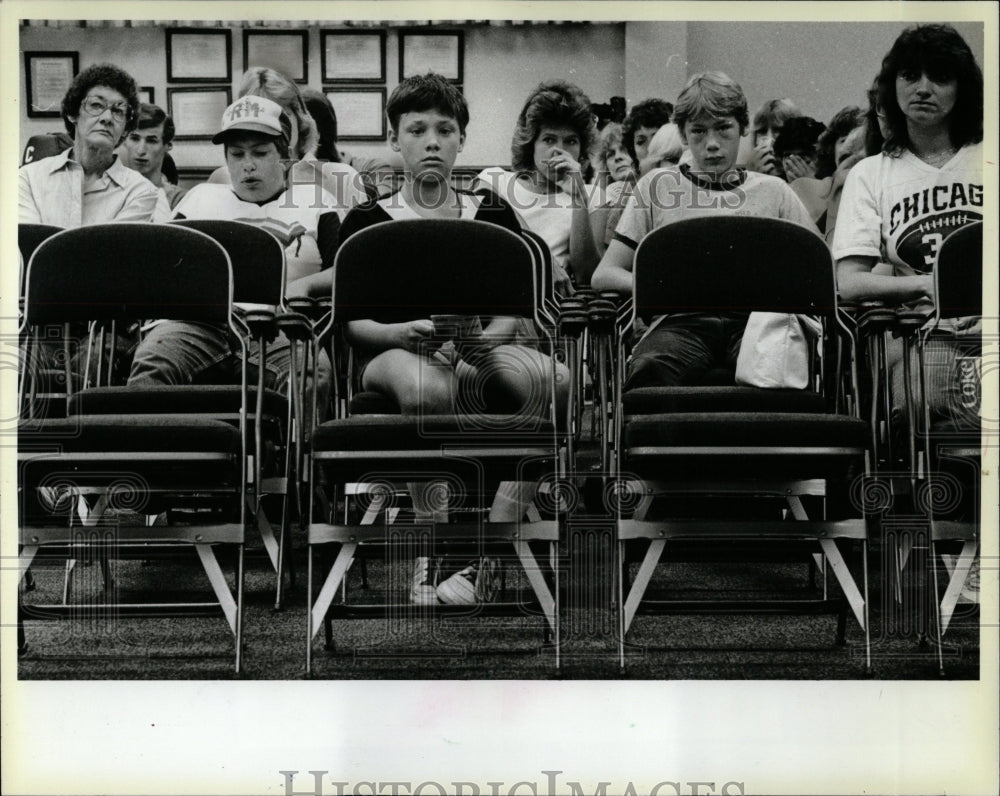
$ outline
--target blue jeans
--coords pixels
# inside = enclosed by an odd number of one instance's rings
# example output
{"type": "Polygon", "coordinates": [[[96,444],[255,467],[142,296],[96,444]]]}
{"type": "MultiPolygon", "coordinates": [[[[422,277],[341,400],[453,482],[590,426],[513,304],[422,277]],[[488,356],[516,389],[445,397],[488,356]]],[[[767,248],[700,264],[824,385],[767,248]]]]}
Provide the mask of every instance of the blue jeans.
{"type": "MultiPolygon", "coordinates": [[[[228,329],[207,324],[165,320],[150,328],[136,349],[127,384],[137,386],[205,384],[231,384],[239,382],[241,369],[239,346],[228,329]]],[[[267,345],[264,386],[282,393],[286,391],[291,370],[290,341],[280,333],[276,340],[267,345]]],[[[317,404],[322,418],[329,395],[332,379],[332,367],[326,352],[321,352],[316,365],[317,404]]],[[[255,382],[260,359],[258,350],[254,346],[249,357],[251,384],[255,382]]]]}
{"type": "Polygon", "coordinates": [[[626,390],[640,387],[698,385],[709,370],[716,368],[730,368],[734,370],[748,316],[744,313],[723,313],[719,314],[688,314],[666,317],[642,338],[634,347],[624,386],[626,390]]]}

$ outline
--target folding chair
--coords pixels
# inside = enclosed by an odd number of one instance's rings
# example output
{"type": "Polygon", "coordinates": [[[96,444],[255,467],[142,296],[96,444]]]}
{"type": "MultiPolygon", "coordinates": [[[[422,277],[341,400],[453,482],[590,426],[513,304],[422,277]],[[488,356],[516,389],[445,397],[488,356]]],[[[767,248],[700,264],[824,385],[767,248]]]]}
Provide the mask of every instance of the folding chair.
{"type": "MultiPolygon", "coordinates": [[[[258,487],[251,459],[252,436],[248,430],[247,371],[243,365],[240,384],[241,400],[235,423],[178,413],[74,414],[63,419],[26,419],[19,422],[20,564],[22,575],[39,555],[73,559],[93,552],[103,560],[151,557],[192,550],[198,555],[217,601],[211,602],[101,604],[113,616],[223,613],[235,639],[235,670],[240,673],[242,660],[243,550],[248,503],[254,505],[258,487]],[[124,519],[168,509],[176,510],[186,521],[167,526],[125,525],[124,519]],[[216,557],[215,547],[226,544],[235,550],[235,576],[232,590],[216,557]],[[78,495],[97,495],[97,503],[77,516],[78,495]]],[[[23,329],[53,323],[128,321],[162,317],[229,326],[245,354],[247,330],[239,327],[233,314],[231,267],[224,248],[202,232],[166,225],[119,223],[65,230],[45,240],[32,255],[27,274],[23,329]]],[[[25,605],[24,618],[60,618],[80,616],[80,605],[25,605]]]]}
{"type": "MultiPolygon", "coordinates": [[[[416,220],[377,224],[350,237],[338,251],[334,272],[332,324],[339,327],[352,320],[369,319],[384,323],[402,322],[435,314],[500,315],[540,321],[535,292],[535,261],[528,245],[522,237],[487,222],[416,220]],[[399,252],[407,252],[407,268],[400,268],[399,252]]],[[[553,400],[545,417],[478,414],[420,416],[355,414],[324,423],[313,429],[308,455],[309,483],[316,485],[321,472],[328,485],[379,484],[391,495],[395,483],[444,478],[468,496],[491,498],[499,481],[533,481],[561,470],[560,452],[566,443],[553,400]]],[[[543,616],[559,666],[558,567],[554,568],[554,585],[550,588],[528,543],[547,542],[550,558],[555,561],[561,518],[557,505],[552,519],[489,524],[478,511],[473,522],[392,524],[394,512],[386,509],[384,526],[371,524],[381,509],[371,505],[360,524],[340,524],[331,517],[317,517],[315,505],[308,531],[310,608],[307,621],[306,671],[311,673],[313,638],[330,613],[338,617],[379,616],[400,608],[391,594],[386,603],[371,605],[333,604],[353,560],[367,549],[406,548],[411,556],[427,554],[412,551],[469,545],[480,551],[500,543],[511,543],[530,584],[536,601],[465,605],[418,606],[436,614],[516,614],[536,609],[543,616]],[[323,545],[338,545],[336,558],[318,593],[313,592],[314,552],[323,545]]]]}
{"type": "Polygon", "coordinates": [[[958,337],[941,323],[948,319],[982,316],[983,223],[979,222],[961,228],[946,238],[940,249],[934,270],[935,290],[935,308],[933,318],[919,333],[920,374],[924,399],[922,403],[924,438],[925,477],[918,493],[918,506],[926,512],[930,533],[929,576],[933,585],[934,609],[934,629],[940,674],[944,674],[943,637],[949,626],[979,548],[980,528],[978,483],[981,476],[981,424],[975,414],[976,405],[980,400],[982,341],[981,333],[958,337]],[[961,388],[957,403],[967,405],[968,411],[958,411],[948,420],[933,420],[928,395],[929,375],[924,353],[931,340],[946,340],[958,348],[956,377],[961,388]],[[960,544],[960,551],[952,569],[944,568],[948,577],[944,595],[940,594],[935,557],[942,549],[960,544]]]}
{"type": "MultiPolygon", "coordinates": [[[[64,415],[67,390],[72,390],[71,359],[69,348],[69,327],[48,329],[36,329],[32,336],[18,341],[26,365],[20,369],[20,376],[28,376],[19,382],[19,404],[25,417],[58,416],[64,415]],[[62,368],[43,367],[38,359],[44,357],[46,342],[54,339],[62,341],[62,368]]],[[[23,312],[24,282],[27,266],[35,250],[44,240],[61,231],[62,227],[40,224],[18,224],[18,240],[21,264],[19,294],[22,314],[23,312]]]]}
{"type": "MultiPolygon", "coordinates": [[[[293,429],[292,404],[285,396],[265,386],[265,369],[262,364],[257,370],[256,386],[250,388],[247,422],[253,426],[253,465],[259,489],[255,505],[249,506],[271,564],[277,574],[275,608],[282,606],[283,574],[286,563],[287,485],[292,479],[289,471],[293,459],[288,430],[293,429]],[[280,530],[277,539],[262,500],[269,495],[285,495],[281,511],[280,530]]],[[[238,316],[249,332],[252,344],[261,351],[260,362],[266,362],[267,343],[273,341],[277,330],[275,318],[282,309],[284,299],[285,259],[281,243],[265,229],[242,222],[218,220],[181,220],[171,224],[200,231],[218,242],[226,251],[233,268],[234,298],[238,316]]],[[[68,405],[69,415],[143,414],[175,413],[238,423],[243,396],[239,385],[195,384],[186,385],[95,387],[86,388],[73,395],[68,405]]]]}
{"type": "MultiPolygon", "coordinates": [[[[866,470],[870,430],[859,418],[829,412],[835,402],[818,392],[824,385],[817,368],[809,390],[770,390],[733,386],[645,388],[624,393],[615,459],[618,469],[618,557],[619,661],[624,670],[626,637],[636,613],[839,613],[838,638],[842,641],[848,604],[865,634],[866,666],[870,667],[867,578],[866,523],[864,518],[829,518],[825,512],[832,496],[843,499],[850,482],[866,470]],[[721,554],[729,545],[759,560],[754,550],[822,553],[843,591],[844,600],[824,598],[816,600],[699,601],[644,599],[655,569],[668,544],[713,545],[721,554]],[[669,494],[768,496],[785,500],[784,519],[649,519],[649,511],[656,493],[669,494]],[[861,544],[863,587],[857,587],[837,543],[842,540],[861,544]],[[636,576],[626,593],[626,544],[641,539],[649,542],[636,576]],[[824,516],[809,519],[803,497],[823,498],[824,516]]],[[[833,265],[823,240],[803,227],[777,219],[722,216],[681,221],[655,230],[644,238],[636,253],[630,323],[670,313],[767,311],[805,314],[823,317],[826,335],[846,333],[839,325],[833,265]]]]}

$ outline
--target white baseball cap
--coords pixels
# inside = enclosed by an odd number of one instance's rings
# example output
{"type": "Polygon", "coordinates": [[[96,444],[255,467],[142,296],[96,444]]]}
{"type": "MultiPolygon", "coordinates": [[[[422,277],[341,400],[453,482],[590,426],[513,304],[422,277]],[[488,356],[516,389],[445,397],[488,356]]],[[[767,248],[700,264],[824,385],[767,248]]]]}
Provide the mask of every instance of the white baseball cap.
{"type": "Polygon", "coordinates": [[[227,108],[222,117],[222,129],[211,139],[214,144],[223,143],[233,132],[250,131],[277,138],[283,138],[286,144],[290,141],[291,124],[282,107],[277,103],[265,97],[252,95],[247,95],[238,99],[227,108]]]}

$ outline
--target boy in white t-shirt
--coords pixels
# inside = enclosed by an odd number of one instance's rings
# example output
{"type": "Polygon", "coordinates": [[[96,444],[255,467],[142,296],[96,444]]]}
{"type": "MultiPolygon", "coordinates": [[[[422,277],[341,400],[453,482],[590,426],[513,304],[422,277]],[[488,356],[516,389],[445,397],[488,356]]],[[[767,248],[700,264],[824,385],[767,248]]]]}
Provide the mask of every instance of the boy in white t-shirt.
{"type": "MultiPolygon", "coordinates": [[[[783,179],[735,168],[741,137],[747,133],[748,117],[746,98],[738,84],[719,71],[693,75],[678,99],[673,117],[691,151],[692,163],[673,168],[653,170],[639,180],[625,208],[613,239],[594,274],[593,285],[597,290],[615,290],[628,295],[632,292],[634,253],[643,237],[654,229],[683,219],[711,215],[749,215],[787,219],[815,230],[805,207],[783,179]]],[[[695,384],[713,367],[734,367],[747,319],[747,313],[683,314],[659,317],[634,348],[625,388],[695,384]]]]}

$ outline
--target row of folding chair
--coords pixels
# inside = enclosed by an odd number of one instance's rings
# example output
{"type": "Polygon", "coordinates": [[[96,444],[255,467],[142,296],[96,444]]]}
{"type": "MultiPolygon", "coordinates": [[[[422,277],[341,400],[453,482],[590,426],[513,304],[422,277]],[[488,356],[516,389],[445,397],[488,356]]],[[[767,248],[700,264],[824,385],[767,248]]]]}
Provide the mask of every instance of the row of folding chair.
{"type": "MultiPolygon", "coordinates": [[[[394,592],[356,603],[348,593],[348,574],[359,560],[363,585],[372,556],[403,569],[416,556],[482,556],[506,550],[523,572],[528,589],[491,604],[430,607],[432,615],[537,615],[545,647],[560,665],[560,542],[566,542],[567,504],[559,496],[565,485],[596,477],[613,501],[617,543],[613,594],[621,666],[627,665],[629,630],[640,613],[835,612],[841,642],[851,615],[863,630],[865,666],[870,667],[868,572],[869,512],[850,495],[864,479],[878,450],[862,407],[854,346],[857,330],[839,311],[830,254],[819,238],[796,226],[771,219],[717,218],[681,222],[649,234],[636,253],[634,295],[623,304],[595,294],[560,300],[553,291],[547,247],[537,239],[476,222],[422,221],[383,223],[354,235],[338,251],[330,303],[260,296],[263,313],[215,311],[261,346],[279,325],[294,342],[290,392],[270,415],[282,417],[277,440],[286,457],[281,467],[264,467],[268,394],[260,380],[255,394],[244,371],[237,417],[212,417],[212,412],[178,417],[175,397],[122,397],[112,389],[85,390],[69,399],[70,417],[23,428],[21,500],[37,494],[48,472],[27,468],[46,423],[68,455],[74,486],[103,456],[120,463],[122,455],[94,430],[83,448],[59,421],[87,429],[146,427],[190,428],[188,420],[240,428],[243,499],[239,526],[269,528],[261,495],[283,495],[280,541],[274,545],[280,603],[285,540],[294,515],[308,541],[306,669],[312,670],[314,637],[324,627],[328,646],[335,646],[333,620],[391,614],[405,605],[394,592]],[[331,420],[320,420],[307,372],[323,348],[339,363],[350,359],[343,326],[361,318],[396,324],[434,314],[517,316],[533,329],[541,349],[568,363],[571,385],[568,409],[557,412],[554,383],[543,414],[496,413],[475,396],[454,415],[407,416],[337,380],[331,420]],[[627,343],[637,323],[668,312],[717,311],[802,313],[823,318],[824,330],[807,390],[765,390],[727,385],[623,391],[627,343]],[[821,593],[810,599],[738,601],[653,600],[648,592],[655,568],[665,555],[682,556],[694,549],[711,559],[804,561],[824,574],[821,593]],[[455,510],[466,522],[411,519],[405,508],[408,483],[449,484],[455,510]],[[502,481],[541,483],[540,498],[514,522],[488,522],[489,500],[502,481]],[[577,445],[583,433],[582,393],[589,374],[601,463],[596,475],[577,471],[577,445]],[[720,505],[734,496],[735,515],[698,514],[706,502],[720,505]],[[751,518],[742,513],[750,499],[764,509],[751,518]],[[156,408],[139,421],[133,413],[139,404],[156,408]],[[399,252],[408,252],[408,268],[399,268],[399,252]]],[[[96,290],[85,294],[93,304],[66,313],[64,297],[51,302],[41,263],[56,261],[78,282],[87,269],[59,248],[47,253],[43,245],[31,260],[25,297],[25,326],[85,318],[124,320],[131,313],[182,319],[194,316],[193,297],[173,280],[150,314],[148,286],[122,281],[119,300],[102,303],[96,290]],[[179,316],[162,303],[166,295],[184,308],[179,316]]],[[[33,538],[29,510],[22,513],[22,567],[41,549],[79,534],[80,518],[33,538]]],[[[129,225],[144,268],[170,270],[182,243],[149,245],[147,225],[129,225]]],[[[232,483],[197,497],[204,517],[234,512],[232,483]]],[[[182,524],[181,542],[194,542],[204,562],[212,544],[182,524]]],[[[171,485],[148,489],[177,499],[194,484],[171,485]]],[[[241,605],[243,537],[240,533],[236,602],[241,605]]],[[[115,493],[90,472],[88,485],[115,493]]],[[[130,449],[143,464],[159,460],[130,449]]],[[[218,594],[221,574],[208,572],[218,594]]],[[[78,240],[75,231],[52,238],[78,240]]]]}
{"type": "MultiPolygon", "coordinates": [[[[873,433],[873,484],[866,493],[876,498],[872,509],[883,530],[892,566],[892,594],[897,604],[903,604],[908,563],[916,557],[920,638],[932,637],[940,673],[945,674],[945,635],[978,552],[981,528],[979,516],[982,434],[980,419],[982,335],[975,324],[963,334],[947,323],[954,319],[982,318],[982,223],[974,223],[957,230],[945,239],[934,266],[935,298],[933,310],[891,307],[873,303],[850,309],[850,319],[857,331],[860,357],[867,380],[863,409],[873,433]],[[930,396],[932,369],[955,368],[944,376],[957,392],[946,417],[932,415],[930,396]],[[895,338],[903,352],[901,359],[903,394],[893,399],[889,351],[895,338]],[[928,346],[943,342],[954,349],[946,362],[927,362],[928,346]],[[943,591],[939,575],[945,575],[943,591]]],[[[941,372],[932,381],[940,390],[941,372]]]]}

